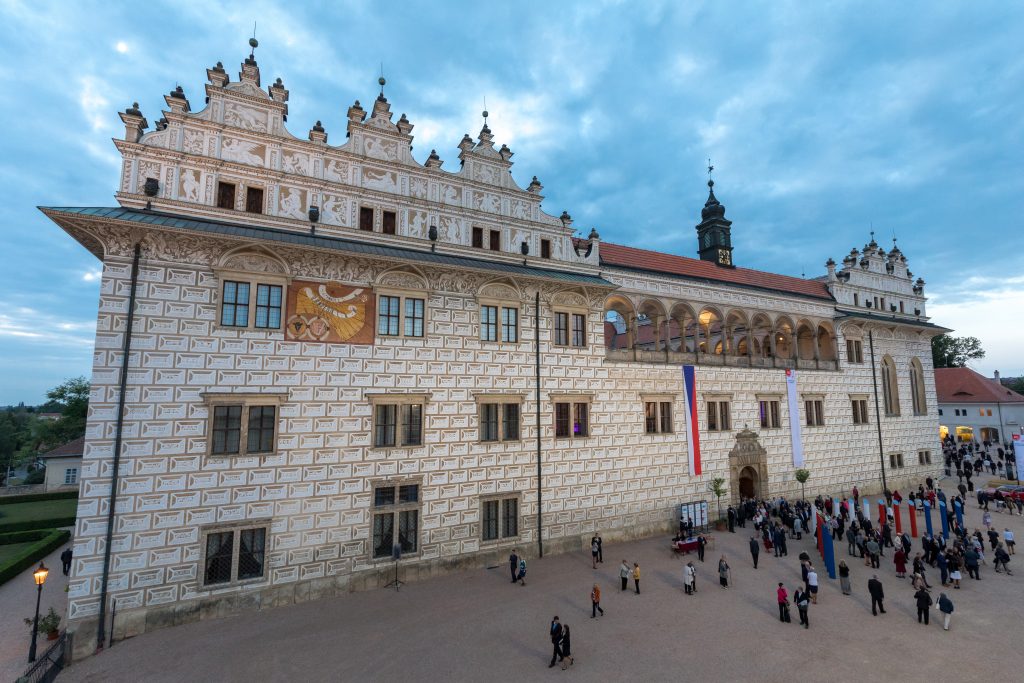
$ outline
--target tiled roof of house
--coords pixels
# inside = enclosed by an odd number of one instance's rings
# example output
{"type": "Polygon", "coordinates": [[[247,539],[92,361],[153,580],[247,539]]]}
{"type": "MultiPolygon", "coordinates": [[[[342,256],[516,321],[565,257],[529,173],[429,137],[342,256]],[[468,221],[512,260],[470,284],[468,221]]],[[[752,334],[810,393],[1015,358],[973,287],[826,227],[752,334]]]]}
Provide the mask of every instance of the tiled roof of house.
{"type": "Polygon", "coordinates": [[[609,243],[601,242],[600,247],[601,264],[605,266],[618,267],[677,276],[687,278],[781,292],[832,301],[832,297],[822,281],[804,279],[749,269],[721,267],[712,262],[609,243]]]}
{"type": "Polygon", "coordinates": [[[1004,386],[997,380],[986,377],[969,368],[935,368],[936,388],[938,403],[942,404],[965,403],[1024,403],[1024,397],[1004,386]]]}
{"type": "Polygon", "coordinates": [[[42,458],[56,458],[61,457],[65,458],[72,457],[82,457],[84,453],[85,436],[76,439],[39,456],[42,458]]]}

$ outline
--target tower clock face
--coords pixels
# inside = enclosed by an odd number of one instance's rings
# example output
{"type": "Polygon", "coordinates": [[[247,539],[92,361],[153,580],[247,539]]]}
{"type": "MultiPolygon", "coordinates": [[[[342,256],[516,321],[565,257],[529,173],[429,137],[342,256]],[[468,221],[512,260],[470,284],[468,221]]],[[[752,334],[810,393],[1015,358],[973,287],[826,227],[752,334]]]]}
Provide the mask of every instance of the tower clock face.
{"type": "Polygon", "coordinates": [[[718,260],[720,264],[725,265],[731,265],[731,256],[729,250],[725,249],[718,249],[718,260]]]}

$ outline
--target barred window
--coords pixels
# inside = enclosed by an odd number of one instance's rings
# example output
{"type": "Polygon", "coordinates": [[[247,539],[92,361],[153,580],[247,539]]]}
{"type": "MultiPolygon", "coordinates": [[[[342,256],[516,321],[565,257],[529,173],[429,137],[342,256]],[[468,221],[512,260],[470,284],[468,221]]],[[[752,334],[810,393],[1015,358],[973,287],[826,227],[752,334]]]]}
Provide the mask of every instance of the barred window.
{"type": "Polygon", "coordinates": [[[390,296],[382,295],[379,298],[378,309],[378,334],[384,336],[396,336],[399,334],[400,312],[400,298],[396,296],[390,296]]]}
{"type": "Polygon", "coordinates": [[[202,585],[213,587],[262,579],[266,577],[266,555],[267,537],[269,533],[269,521],[255,525],[251,521],[234,525],[202,529],[203,568],[202,575],[202,585]]]}
{"type": "Polygon", "coordinates": [[[223,288],[221,319],[221,325],[225,326],[242,327],[248,326],[250,284],[246,282],[230,281],[224,281],[223,288]]]}
{"type": "Polygon", "coordinates": [[[518,496],[505,496],[505,497],[486,499],[481,502],[481,536],[483,541],[495,541],[501,539],[513,538],[518,536],[518,525],[519,503],[518,496]]]}
{"type": "Polygon", "coordinates": [[[417,298],[407,298],[405,301],[405,336],[410,337],[424,337],[424,316],[425,300],[417,298]]]}
{"type": "Polygon", "coordinates": [[[238,454],[240,445],[242,405],[237,405],[214,406],[211,454],[217,455],[238,454]]]}
{"type": "Polygon", "coordinates": [[[402,553],[414,553],[418,551],[420,488],[419,484],[379,485],[374,488],[374,499],[372,541],[372,555],[374,559],[391,557],[394,545],[398,545],[402,553]]]}
{"type": "Polygon", "coordinates": [[[277,445],[277,408],[282,396],[275,394],[243,393],[205,393],[203,397],[209,408],[207,429],[209,456],[219,456],[275,453],[277,445]]]}
{"type": "Polygon", "coordinates": [[[257,284],[256,310],[255,327],[266,329],[279,329],[281,325],[282,295],[283,287],[276,285],[257,284]]]}
{"type": "Polygon", "coordinates": [[[728,401],[720,400],[707,401],[707,417],[708,431],[726,431],[730,430],[730,405],[728,401]]]}
{"type": "Polygon", "coordinates": [[[273,451],[276,422],[276,406],[251,406],[249,410],[249,417],[247,441],[247,453],[264,453],[273,451]]]}
{"type": "Polygon", "coordinates": [[[483,305],[480,309],[480,317],[481,339],[484,341],[498,341],[497,328],[497,315],[498,307],[489,305],[483,305]]]}
{"type": "Polygon", "coordinates": [[[481,406],[480,427],[480,441],[495,441],[499,440],[498,429],[498,417],[500,404],[484,404],[481,406]]]}
{"type": "Polygon", "coordinates": [[[503,405],[503,431],[502,438],[507,441],[520,440],[520,405],[517,403],[507,403],[503,405]]]}
{"type": "Polygon", "coordinates": [[[502,341],[514,343],[518,341],[518,308],[502,307],[502,341]]]}
{"type": "Polygon", "coordinates": [[[586,316],[582,314],[572,314],[572,345],[576,347],[586,347],[586,316]]]}
{"type": "Polygon", "coordinates": [[[774,429],[781,427],[780,414],[780,403],[778,400],[766,399],[759,401],[759,418],[761,428],[768,429],[774,429]]]}
{"type": "Polygon", "coordinates": [[[555,345],[562,346],[568,345],[569,341],[569,314],[562,312],[555,312],[555,345]]]}

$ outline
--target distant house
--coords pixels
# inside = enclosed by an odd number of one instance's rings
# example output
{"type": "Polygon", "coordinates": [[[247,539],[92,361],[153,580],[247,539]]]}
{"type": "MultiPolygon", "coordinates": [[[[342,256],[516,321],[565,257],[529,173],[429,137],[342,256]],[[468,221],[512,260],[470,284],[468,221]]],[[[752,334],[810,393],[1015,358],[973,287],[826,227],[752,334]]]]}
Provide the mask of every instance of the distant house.
{"type": "Polygon", "coordinates": [[[84,449],[85,437],[80,437],[39,456],[45,463],[46,467],[45,486],[47,491],[56,490],[64,488],[77,488],[78,484],[84,449]]]}
{"type": "Polygon", "coordinates": [[[58,412],[44,412],[37,414],[38,419],[48,421],[56,421],[62,419],[62,413],[58,412]]]}
{"type": "Polygon", "coordinates": [[[951,433],[957,441],[987,441],[994,444],[1009,442],[1013,434],[1024,434],[1024,397],[1001,384],[998,377],[988,378],[968,368],[935,368],[936,387],[940,424],[940,432],[944,436],[951,433]]]}

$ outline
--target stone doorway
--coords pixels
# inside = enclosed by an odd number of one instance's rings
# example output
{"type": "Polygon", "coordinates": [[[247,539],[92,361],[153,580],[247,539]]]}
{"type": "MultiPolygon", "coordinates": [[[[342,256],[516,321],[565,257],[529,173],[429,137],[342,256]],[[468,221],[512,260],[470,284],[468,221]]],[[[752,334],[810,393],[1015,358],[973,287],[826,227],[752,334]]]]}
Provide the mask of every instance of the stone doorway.
{"type": "Polygon", "coordinates": [[[757,433],[745,428],[736,435],[736,443],[729,455],[729,475],[731,502],[734,506],[744,498],[765,498],[769,497],[767,469],[767,450],[760,444],[757,433]]]}

